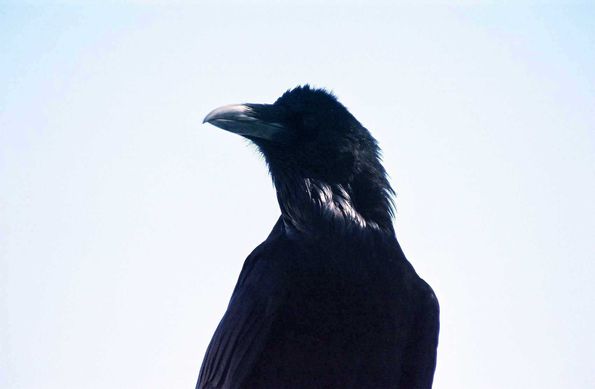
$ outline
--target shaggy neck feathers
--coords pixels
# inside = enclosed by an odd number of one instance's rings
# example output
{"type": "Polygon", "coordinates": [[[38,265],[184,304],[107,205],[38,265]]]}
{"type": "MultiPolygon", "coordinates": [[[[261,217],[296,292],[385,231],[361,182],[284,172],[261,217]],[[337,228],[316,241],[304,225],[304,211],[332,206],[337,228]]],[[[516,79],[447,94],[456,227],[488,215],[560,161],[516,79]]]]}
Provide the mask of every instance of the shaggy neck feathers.
{"type": "Polygon", "coordinates": [[[299,232],[316,234],[326,231],[334,231],[373,230],[394,234],[392,223],[392,204],[390,197],[392,190],[384,178],[380,182],[385,187],[380,187],[370,179],[363,183],[361,177],[358,183],[342,184],[327,183],[319,179],[293,177],[285,175],[281,176],[273,174],[273,179],[277,192],[277,197],[286,225],[299,232]]]}

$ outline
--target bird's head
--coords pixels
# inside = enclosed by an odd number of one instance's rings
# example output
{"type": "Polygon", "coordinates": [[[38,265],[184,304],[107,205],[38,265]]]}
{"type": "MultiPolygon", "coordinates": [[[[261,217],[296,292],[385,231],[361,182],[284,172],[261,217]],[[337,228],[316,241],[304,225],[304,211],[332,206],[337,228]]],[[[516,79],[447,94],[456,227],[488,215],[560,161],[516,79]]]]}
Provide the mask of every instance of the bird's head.
{"type": "MultiPolygon", "coordinates": [[[[293,199],[301,189],[322,208],[334,208],[334,213],[347,213],[347,219],[355,217],[359,225],[389,225],[392,212],[390,197],[392,193],[379,158],[379,149],[374,138],[332,94],[323,89],[314,89],[307,85],[287,91],[272,104],[238,104],[223,106],[212,111],[203,120],[223,129],[243,136],[256,144],[266,159],[278,192],[282,209],[288,207],[287,198],[293,199]]],[[[293,204],[293,208],[306,206],[306,204],[293,204]]],[[[303,198],[293,202],[306,202],[303,198]]]]}

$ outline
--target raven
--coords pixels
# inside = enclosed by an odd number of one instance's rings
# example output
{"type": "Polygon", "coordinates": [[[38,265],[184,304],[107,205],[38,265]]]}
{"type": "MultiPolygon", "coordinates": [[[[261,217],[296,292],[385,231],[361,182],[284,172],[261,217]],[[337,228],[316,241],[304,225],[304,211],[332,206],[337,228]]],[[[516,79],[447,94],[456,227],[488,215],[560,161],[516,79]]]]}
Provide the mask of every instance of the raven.
{"type": "Polygon", "coordinates": [[[289,90],[272,104],[240,104],[223,106],[209,113],[203,121],[251,140],[264,156],[274,183],[281,214],[268,238],[247,257],[227,309],[209,345],[198,377],[196,388],[431,388],[435,369],[439,327],[439,306],[435,295],[429,285],[418,276],[400,248],[392,224],[394,194],[380,160],[380,151],[375,139],[330,92],[305,85],[289,90]]]}

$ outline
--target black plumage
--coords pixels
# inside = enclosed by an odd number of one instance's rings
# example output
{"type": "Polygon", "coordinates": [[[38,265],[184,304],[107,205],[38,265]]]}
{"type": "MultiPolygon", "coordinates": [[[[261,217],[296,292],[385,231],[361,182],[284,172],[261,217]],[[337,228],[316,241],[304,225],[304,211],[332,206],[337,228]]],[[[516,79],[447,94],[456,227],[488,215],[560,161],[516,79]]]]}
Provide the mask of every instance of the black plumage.
{"type": "Polygon", "coordinates": [[[268,238],[249,255],[245,262],[227,310],[210,343],[199,374],[197,388],[431,388],[435,366],[439,324],[438,302],[431,288],[416,273],[405,257],[397,241],[392,224],[392,191],[380,161],[378,144],[368,131],[327,91],[304,86],[288,91],[273,104],[246,104],[221,107],[210,113],[204,120],[223,129],[242,135],[255,143],[264,156],[276,188],[281,215],[268,238]]]}

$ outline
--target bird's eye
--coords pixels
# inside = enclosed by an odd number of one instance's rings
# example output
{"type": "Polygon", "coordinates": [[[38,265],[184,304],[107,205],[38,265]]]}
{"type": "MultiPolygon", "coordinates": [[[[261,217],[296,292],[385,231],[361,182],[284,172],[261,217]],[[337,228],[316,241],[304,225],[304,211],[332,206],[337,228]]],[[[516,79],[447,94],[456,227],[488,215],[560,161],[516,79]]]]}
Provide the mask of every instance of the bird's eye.
{"type": "Polygon", "coordinates": [[[317,135],[318,131],[318,127],[316,119],[311,115],[305,115],[302,119],[302,132],[303,136],[310,139],[314,139],[317,135]]]}

